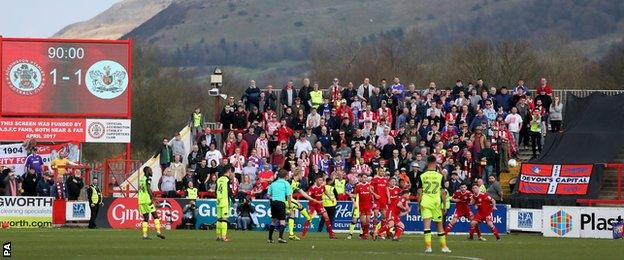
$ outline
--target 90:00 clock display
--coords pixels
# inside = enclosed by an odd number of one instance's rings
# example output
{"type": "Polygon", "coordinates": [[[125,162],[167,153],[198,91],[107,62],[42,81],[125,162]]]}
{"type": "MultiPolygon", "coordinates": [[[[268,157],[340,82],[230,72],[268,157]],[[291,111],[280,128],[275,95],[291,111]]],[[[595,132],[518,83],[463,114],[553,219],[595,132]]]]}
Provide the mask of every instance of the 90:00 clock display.
{"type": "Polygon", "coordinates": [[[48,50],[48,58],[53,59],[55,58],[60,59],[83,59],[85,54],[84,49],[80,47],[71,47],[67,48],[61,47],[49,47],[48,50]]]}

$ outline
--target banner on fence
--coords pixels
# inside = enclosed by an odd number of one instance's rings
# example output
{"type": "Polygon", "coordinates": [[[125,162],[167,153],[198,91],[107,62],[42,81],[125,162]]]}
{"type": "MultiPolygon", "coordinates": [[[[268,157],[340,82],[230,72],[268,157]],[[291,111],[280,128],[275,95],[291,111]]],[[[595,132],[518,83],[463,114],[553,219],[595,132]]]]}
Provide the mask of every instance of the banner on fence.
{"type": "MultiPolygon", "coordinates": [[[[351,201],[339,201],[336,207],[336,213],[333,226],[334,231],[347,231],[351,222],[353,206],[351,201]]],[[[198,213],[196,225],[207,224],[213,224],[216,220],[216,204],[214,199],[198,200],[196,202],[198,213]]],[[[252,204],[255,211],[253,219],[257,229],[265,229],[271,221],[271,217],[270,206],[268,200],[254,200],[252,204]]],[[[421,232],[423,229],[422,219],[417,211],[417,203],[409,203],[411,208],[410,213],[402,217],[406,232],[421,232]]],[[[493,215],[494,224],[500,233],[507,233],[507,205],[497,205],[493,215]]],[[[453,232],[464,233],[469,232],[469,221],[463,217],[454,227],[453,232]]],[[[295,230],[300,231],[303,229],[304,217],[296,211],[295,216],[295,230]]],[[[310,231],[317,231],[319,222],[319,216],[315,216],[311,223],[310,231]]],[[[230,223],[236,223],[237,216],[235,207],[230,207],[230,223]]],[[[446,221],[450,221],[455,208],[453,203],[446,216],[446,221]]],[[[485,233],[490,232],[485,224],[481,224],[480,229],[485,233]]],[[[303,206],[307,209],[307,201],[300,201],[303,206]]],[[[357,226],[359,230],[359,220],[357,226]]]]}
{"type": "Polygon", "coordinates": [[[531,232],[542,232],[542,209],[524,209],[512,208],[508,210],[509,229],[512,230],[531,232]]]}
{"type": "MultiPolygon", "coordinates": [[[[48,144],[43,144],[37,145],[37,152],[42,158],[45,165],[50,167],[51,161],[59,157],[61,153],[67,154],[67,158],[71,161],[76,162],[80,160],[80,143],[74,142],[66,142],[68,143],[48,144]]],[[[14,143],[12,144],[0,145],[0,165],[14,168],[17,175],[20,176],[25,173],[25,164],[27,156],[26,150],[22,147],[22,143],[14,143]]]]}
{"type": "Polygon", "coordinates": [[[613,238],[613,226],[624,219],[624,208],[587,207],[571,207],[549,206],[542,207],[543,215],[543,221],[542,232],[544,236],[548,237],[603,238],[613,238]]]}
{"type": "Polygon", "coordinates": [[[588,187],[593,169],[593,165],[560,165],[538,164],[522,164],[521,171],[519,189],[520,193],[533,194],[545,194],[568,195],[583,195],[587,194],[588,187]]]}
{"type": "MultiPolygon", "coordinates": [[[[108,228],[126,228],[131,229],[140,228],[143,218],[138,209],[138,200],[135,198],[103,198],[103,204],[98,213],[96,220],[96,226],[108,228]]],[[[164,228],[169,228],[174,229],[181,224],[183,217],[182,211],[184,206],[189,202],[185,199],[168,199],[157,199],[156,211],[164,228]]],[[[149,220],[149,225],[153,228],[153,220],[150,213],[149,220]]]]}
{"type": "Polygon", "coordinates": [[[12,228],[39,228],[52,227],[52,215],[53,197],[19,197],[0,196],[0,226],[12,228]]]}
{"type": "Polygon", "coordinates": [[[71,201],[66,203],[66,220],[69,221],[86,221],[90,220],[91,212],[90,207],[88,202],[71,202],[71,201]]]}

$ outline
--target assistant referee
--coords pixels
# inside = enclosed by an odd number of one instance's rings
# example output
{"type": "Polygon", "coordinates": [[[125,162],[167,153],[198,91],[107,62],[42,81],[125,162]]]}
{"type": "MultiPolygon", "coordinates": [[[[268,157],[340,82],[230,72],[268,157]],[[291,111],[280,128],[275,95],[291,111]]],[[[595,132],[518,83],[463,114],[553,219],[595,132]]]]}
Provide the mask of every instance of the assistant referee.
{"type": "Polygon", "coordinates": [[[271,224],[269,228],[269,232],[268,243],[273,243],[273,234],[276,228],[279,232],[279,236],[278,243],[288,243],[283,237],[285,227],[286,209],[286,202],[291,201],[292,190],[289,183],[284,179],[288,176],[288,172],[284,170],[280,170],[278,174],[278,179],[271,184],[268,189],[268,194],[270,201],[272,220],[271,224]]]}

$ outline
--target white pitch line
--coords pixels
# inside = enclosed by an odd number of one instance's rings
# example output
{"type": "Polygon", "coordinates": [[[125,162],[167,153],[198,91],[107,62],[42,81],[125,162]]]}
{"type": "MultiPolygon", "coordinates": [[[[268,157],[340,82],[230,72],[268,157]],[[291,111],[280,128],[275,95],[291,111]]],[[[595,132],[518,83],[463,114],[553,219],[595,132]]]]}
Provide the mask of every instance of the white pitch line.
{"type": "MultiPolygon", "coordinates": [[[[419,253],[413,252],[415,253],[396,252],[392,252],[392,254],[408,255],[429,256],[438,256],[448,258],[462,259],[473,260],[484,260],[480,258],[479,258],[463,256],[452,255],[452,253],[446,254],[433,254],[419,253]]],[[[359,251],[366,254],[381,255],[385,254],[386,253],[377,252],[363,251],[359,251]]]]}

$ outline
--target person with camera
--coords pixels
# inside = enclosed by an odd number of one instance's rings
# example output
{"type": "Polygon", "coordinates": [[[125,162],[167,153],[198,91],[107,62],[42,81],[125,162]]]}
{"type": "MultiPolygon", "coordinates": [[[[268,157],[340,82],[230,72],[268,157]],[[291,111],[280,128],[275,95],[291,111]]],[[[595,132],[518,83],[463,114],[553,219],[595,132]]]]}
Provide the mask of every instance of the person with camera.
{"type": "Polygon", "coordinates": [[[255,209],[254,206],[249,202],[251,202],[251,198],[247,196],[241,199],[240,198],[240,203],[238,207],[237,208],[237,216],[238,216],[236,221],[237,227],[240,230],[252,230],[252,221],[251,214],[255,213],[255,209]]]}
{"type": "Polygon", "coordinates": [[[196,205],[195,200],[190,200],[190,202],[186,205],[185,206],[183,212],[183,216],[182,227],[186,227],[188,229],[195,229],[196,221],[197,209],[196,205]]]}

